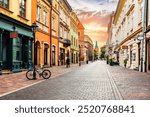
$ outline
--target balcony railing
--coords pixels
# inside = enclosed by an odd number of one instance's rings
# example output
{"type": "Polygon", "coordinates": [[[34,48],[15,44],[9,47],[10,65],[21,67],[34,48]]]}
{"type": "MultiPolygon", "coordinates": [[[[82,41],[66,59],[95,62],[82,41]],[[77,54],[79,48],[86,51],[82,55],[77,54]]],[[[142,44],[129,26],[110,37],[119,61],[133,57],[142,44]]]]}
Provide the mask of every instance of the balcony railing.
{"type": "Polygon", "coordinates": [[[71,41],[68,39],[64,39],[64,47],[67,47],[71,45],[71,41]]]}

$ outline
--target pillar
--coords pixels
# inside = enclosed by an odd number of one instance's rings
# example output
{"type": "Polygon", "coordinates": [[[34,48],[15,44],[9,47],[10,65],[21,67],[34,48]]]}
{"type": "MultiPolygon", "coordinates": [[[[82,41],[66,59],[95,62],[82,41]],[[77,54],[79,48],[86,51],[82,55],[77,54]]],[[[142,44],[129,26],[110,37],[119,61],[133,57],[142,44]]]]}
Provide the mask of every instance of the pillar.
{"type": "Polygon", "coordinates": [[[29,69],[33,68],[32,59],[32,39],[30,37],[28,40],[28,67],[29,69]]]}

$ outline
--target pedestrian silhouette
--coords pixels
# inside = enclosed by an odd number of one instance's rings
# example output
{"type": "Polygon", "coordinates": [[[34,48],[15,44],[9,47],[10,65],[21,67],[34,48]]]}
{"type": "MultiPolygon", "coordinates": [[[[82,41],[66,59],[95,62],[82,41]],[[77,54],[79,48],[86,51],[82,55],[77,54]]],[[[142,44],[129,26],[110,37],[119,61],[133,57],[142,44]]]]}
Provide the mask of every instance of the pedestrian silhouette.
{"type": "Polygon", "coordinates": [[[66,62],[66,66],[67,68],[70,67],[70,61],[69,57],[67,57],[66,62]]]}

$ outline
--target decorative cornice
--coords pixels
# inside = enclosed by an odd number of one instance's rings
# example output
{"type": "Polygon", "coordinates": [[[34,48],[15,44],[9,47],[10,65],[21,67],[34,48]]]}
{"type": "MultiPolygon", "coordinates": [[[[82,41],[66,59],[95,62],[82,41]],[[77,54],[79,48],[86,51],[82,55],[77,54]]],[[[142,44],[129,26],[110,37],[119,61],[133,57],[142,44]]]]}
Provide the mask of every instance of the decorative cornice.
{"type": "Polygon", "coordinates": [[[139,29],[126,38],[115,48],[115,50],[121,47],[124,43],[128,41],[136,35],[141,32],[142,32],[142,28],[139,29]]]}
{"type": "Polygon", "coordinates": [[[119,1],[115,14],[114,18],[114,22],[113,22],[116,26],[116,24],[121,13],[123,7],[126,1],[127,0],[119,0],[119,1]]]}

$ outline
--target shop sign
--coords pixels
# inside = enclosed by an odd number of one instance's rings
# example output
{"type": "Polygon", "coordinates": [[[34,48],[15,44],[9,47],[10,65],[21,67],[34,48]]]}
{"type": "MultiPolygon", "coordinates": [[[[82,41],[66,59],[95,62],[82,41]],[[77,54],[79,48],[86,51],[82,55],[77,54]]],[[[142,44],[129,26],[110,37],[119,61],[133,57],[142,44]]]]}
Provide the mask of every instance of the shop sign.
{"type": "Polygon", "coordinates": [[[128,49],[128,46],[122,46],[122,49],[128,49]]]}
{"type": "Polygon", "coordinates": [[[18,32],[14,31],[12,32],[10,32],[10,38],[17,38],[18,36],[18,32]]]}
{"type": "Polygon", "coordinates": [[[140,35],[136,38],[139,40],[143,40],[144,39],[144,35],[140,35]]]}

